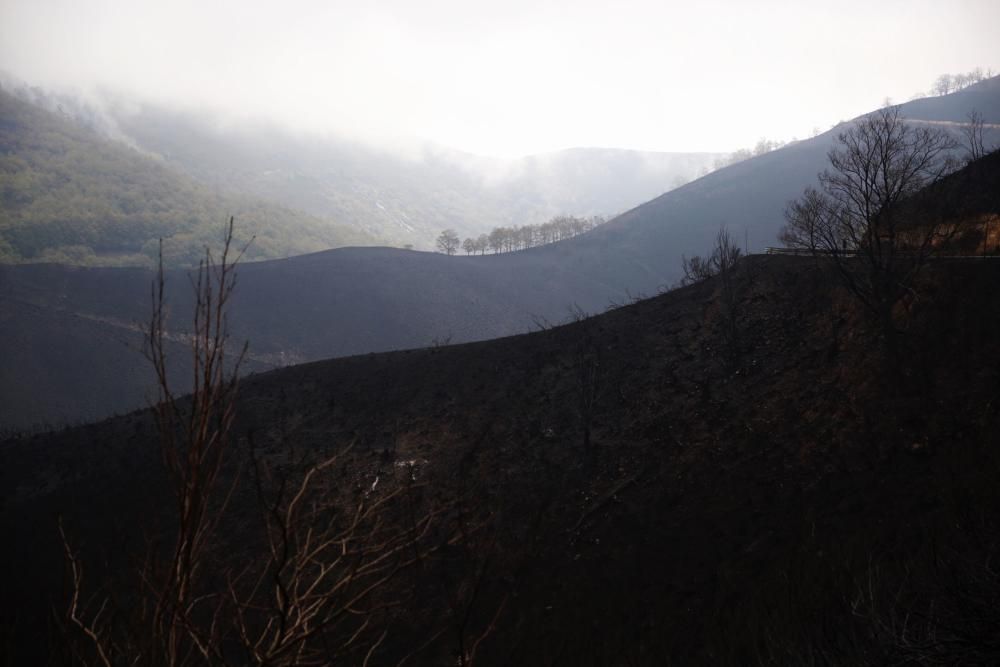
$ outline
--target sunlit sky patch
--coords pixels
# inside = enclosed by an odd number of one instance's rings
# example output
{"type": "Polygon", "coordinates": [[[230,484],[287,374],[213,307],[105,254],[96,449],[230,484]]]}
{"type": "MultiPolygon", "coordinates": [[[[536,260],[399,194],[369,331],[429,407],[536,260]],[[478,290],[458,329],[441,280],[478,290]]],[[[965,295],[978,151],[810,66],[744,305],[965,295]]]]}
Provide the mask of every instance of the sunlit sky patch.
{"type": "Polygon", "coordinates": [[[420,138],[476,153],[511,156],[577,146],[610,146],[663,151],[729,151],[754,144],[760,138],[800,138],[876,107],[887,97],[900,102],[929,89],[937,74],[1000,66],[1000,3],[995,0],[850,0],[841,2],[704,0],[685,2],[507,0],[489,3],[466,0],[399,0],[376,2],[303,0],[265,1],[0,0],[0,68],[33,84],[87,91],[102,87],[174,106],[213,110],[234,118],[270,119],[298,130],[339,133],[388,144],[404,138],[420,138]]]}

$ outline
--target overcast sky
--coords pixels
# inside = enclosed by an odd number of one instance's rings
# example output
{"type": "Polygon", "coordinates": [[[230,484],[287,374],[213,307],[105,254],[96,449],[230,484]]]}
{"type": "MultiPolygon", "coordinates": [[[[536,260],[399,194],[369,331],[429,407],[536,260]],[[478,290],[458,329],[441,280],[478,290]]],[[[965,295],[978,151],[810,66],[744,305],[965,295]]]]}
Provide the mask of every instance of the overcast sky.
{"type": "Polygon", "coordinates": [[[33,84],[83,89],[104,86],[179,106],[215,109],[240,116],[271,119],[305,130],[334,131],[376,139],[419,137],[472,152],[509,156],[577,146],[607,146],[676,151],[728,151],[753,144],[759,138],[791,139],[875,108],[887,97],[899,102],[929,88],[936,75],[984,66],[1000,70],[1000,0],[767,0],[613,1],[545,0],[393,0],[389,1],[291,0],[168,0],[0,0],[0,67],[33,84]]]}

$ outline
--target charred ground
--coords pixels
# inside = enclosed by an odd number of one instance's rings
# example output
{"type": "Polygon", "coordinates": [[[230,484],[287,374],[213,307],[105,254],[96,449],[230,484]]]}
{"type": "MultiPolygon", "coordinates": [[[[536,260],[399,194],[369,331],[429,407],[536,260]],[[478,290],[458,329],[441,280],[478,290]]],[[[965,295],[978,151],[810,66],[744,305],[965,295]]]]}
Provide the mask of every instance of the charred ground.
{"type": "MultiPolygon", "coordinates": [[[[483,638],[476,660],[485,664],[618,664],[790,662],[853,663],[936,657],[989,662],[1000,584],[989,565],[999,535],[996,436],[1000,423],[1000,314],[995,287],[1000,279],[1000,260],[957,260],[932,262],[908,311],[901,314],[904,367],[888,368],[875,334],[827,265],[805,257],[753,256],[736,268],[737,337],[729,336],[715,279],[562,326],[496,341],[349,358],[293,367],[250,378],[241,386],[237,434],[242,457],[248,443],[278,459],[354,445],[335,479],[342,489],[383,491],[399,481],[402,468],[431,490],[426,502],[447,501],[471,517],[479,536],[464,550],[444,548],[422,568],[399,577],[396,591],[403,600],[379,657],[390,665],[420,645],[419,664],[454,663],[458,630],[448,592],[476,584],[477,594],[461,606],[465,635],[483,638]]],[[[15,653],[41,645],[63,569],[54,518],[61,513],[72,535],[81,536],[95,564],[108,556],[113,570],[139,550],[143,534],[155,534],[168,503],[149,414],[137,413],[98,424],[4,443],[2,522],[12,546],[4,552],[7,646],[15,653]]],[[[240,554],[240,529],[250,511],[243,499],[234,506],[227,541],[240,554]]]]}

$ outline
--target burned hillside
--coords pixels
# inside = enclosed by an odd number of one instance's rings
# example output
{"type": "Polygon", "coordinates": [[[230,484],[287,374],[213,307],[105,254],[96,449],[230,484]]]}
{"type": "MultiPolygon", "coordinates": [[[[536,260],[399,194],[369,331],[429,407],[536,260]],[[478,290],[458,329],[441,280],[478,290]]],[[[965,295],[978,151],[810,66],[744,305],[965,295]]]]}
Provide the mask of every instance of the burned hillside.
{"type": "MultiPolygon", "coordinates": [[[[753,256],[736,267],[737,337],[728,336],[715,279],[562,326],[496,341],[350,358],[298,366],[253,377],[240,387],[232,460],[245,459],[250,444],[282,470],[350,445],[325,483],[344,499],[391,492],[417,479],[422,490],[414,503],[438,521],[421,566],[401,571],[383,592],[396,602],[377,659],[390,665],[417,649],[420,664],[454,661],[457,637],[478,641],[477,663],[581,664],[782,661],[814,654],[849,662],[904,655],[917,644],[935,652],[942,627],[968,629],[970,650],[988,650],[986,635],[976,634],[977,606],[999,591],[996,580],[986,580],[998,498],[995,489],[1000,353],[996,292],[1000,264],[989,260],[938,260],[928,269],[904,322],[905,364],[890,374],[865,316],[824,264],[809,257],[753,256]],[[906,607],[926,610],[921,627],[897,625],[906,607]]],[[[17,642],[44,617],[39,592],[58,609],[63,565],[54,516],[61,513],[69,535],[86,536],[87,553],[124,567],[169,508],[149,414],[137,413],[98,424],[5,443],[3,523],[17,546],[6,553],[8,571],[25,575],[4,583],[17,642]]],[[[220,533],[230,553],[252,557],[254,500],[250,492],[236,495],[220,533]]]]}

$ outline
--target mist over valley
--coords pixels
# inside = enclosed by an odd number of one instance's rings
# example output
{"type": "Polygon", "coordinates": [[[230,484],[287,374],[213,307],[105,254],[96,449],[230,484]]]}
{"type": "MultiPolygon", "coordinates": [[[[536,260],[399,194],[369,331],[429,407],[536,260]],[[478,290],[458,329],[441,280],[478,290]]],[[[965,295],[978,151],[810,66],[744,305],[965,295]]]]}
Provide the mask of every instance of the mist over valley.
{"type": "Polygon", "coordinates": [[[576,665],[997,664],[1000,388],[1000,89],[992,1],[945,5],[774,2],[644,3],[333,2],[144,3],[43,1],[0,5],[0,536],[0,662],[59,665],[576,665]]]}

